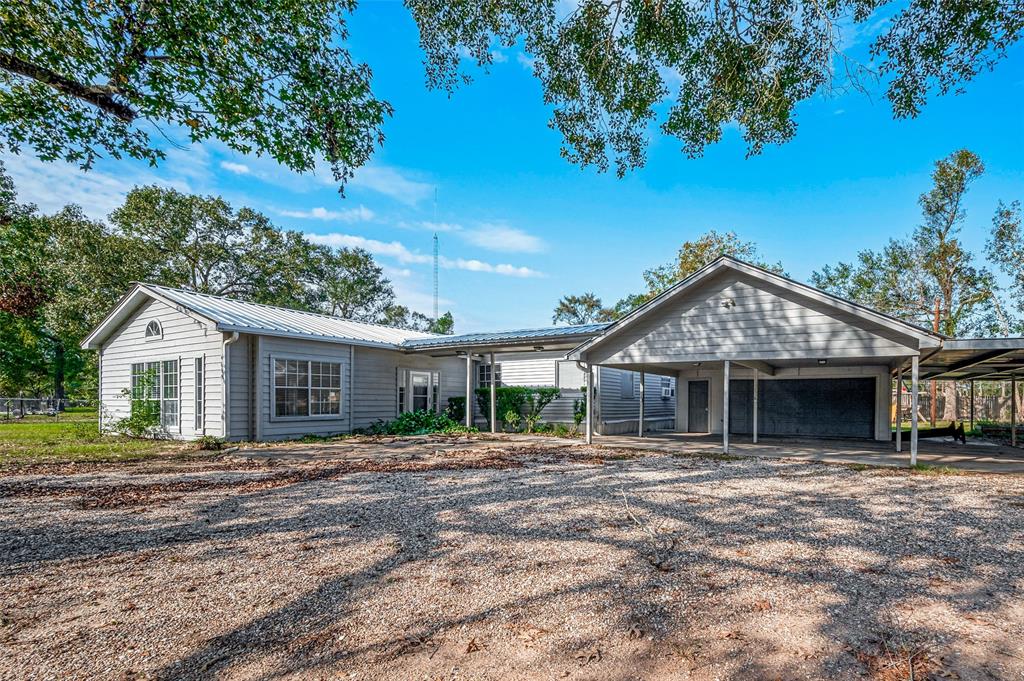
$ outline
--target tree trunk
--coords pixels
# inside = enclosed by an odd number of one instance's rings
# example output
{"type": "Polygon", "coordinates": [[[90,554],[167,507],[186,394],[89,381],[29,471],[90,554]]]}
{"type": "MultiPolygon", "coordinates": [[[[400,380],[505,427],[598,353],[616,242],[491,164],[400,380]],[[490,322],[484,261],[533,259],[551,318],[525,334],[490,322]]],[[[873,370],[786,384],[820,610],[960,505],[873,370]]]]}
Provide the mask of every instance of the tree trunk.
{"type": "Polygon", "coordinates": [[[58,406],[58,410],[64,411],[63,401],[65,396],[65,350],[63,344],[59,340],[55,340],[54,353],[54,397],[57,401],[58,406]]]}
{"type": "Polygon", "coordinates": [[[955,381],[944,381],[943,386],[944,406],[942,420],[947,421],[956,421],[958,418],[956,407],[957,402],[956,385],[955,381]]]}

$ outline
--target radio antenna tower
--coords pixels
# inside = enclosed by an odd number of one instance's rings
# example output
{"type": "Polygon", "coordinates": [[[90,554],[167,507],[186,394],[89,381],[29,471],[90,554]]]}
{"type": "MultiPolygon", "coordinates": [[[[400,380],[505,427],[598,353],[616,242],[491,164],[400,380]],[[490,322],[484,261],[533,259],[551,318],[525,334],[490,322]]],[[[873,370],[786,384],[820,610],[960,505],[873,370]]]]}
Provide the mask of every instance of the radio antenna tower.
{"type": "MultiPolygon", "coordinates": [[[[439,317],[438,300],[439,282],[439,242],[436,230],[433,235],[433,319],[436,324],[439,317]]],[[[435,186],[434,207],[434,221],[437,222],[437,189],[435,186]]]]}
{"type": "Polygon", "coordinates": [[[439,316],[438,303],[438,292],[439,288],[438,284],[439,262],[439,241],[436,231],[433,236],[433,320],[436,322],[439,316]]]}

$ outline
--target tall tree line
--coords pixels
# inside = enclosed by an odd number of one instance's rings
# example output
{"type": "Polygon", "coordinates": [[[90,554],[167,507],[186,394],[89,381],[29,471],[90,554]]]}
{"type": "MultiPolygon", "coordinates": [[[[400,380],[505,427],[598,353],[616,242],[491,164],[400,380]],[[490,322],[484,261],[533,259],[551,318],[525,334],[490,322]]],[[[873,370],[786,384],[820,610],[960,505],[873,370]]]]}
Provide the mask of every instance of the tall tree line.
{"type": "Polygon", "coordinates": [[[106,222],[88,218],[79,206],[68,206],[52,216],[41,214],[33,205],[19,204],[14,184],[0,163],[0,394],[19,393],[88,396],[96,383],[95,357],[78,349],[79,342],[126,291],[132,281],[143,281],[268,304],[336,315],[355,320],[451,334],[454,322],[449,312],[436,321],[396,303],[393,287],[371,255],[363,249],[335,249],[311,243],[301,233],[275,227],[266,216],[249,208],[234,209],[222,198],[197,196],[155,186],[134,188],[106,222]]]}

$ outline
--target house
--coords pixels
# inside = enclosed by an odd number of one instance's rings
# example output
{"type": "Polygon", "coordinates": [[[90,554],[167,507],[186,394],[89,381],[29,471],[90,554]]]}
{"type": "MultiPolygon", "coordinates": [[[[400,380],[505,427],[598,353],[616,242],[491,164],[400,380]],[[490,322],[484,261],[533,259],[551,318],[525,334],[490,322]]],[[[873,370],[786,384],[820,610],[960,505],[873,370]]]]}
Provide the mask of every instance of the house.
{"type": "MultiPolygon", "coordinates": [[[[921,378],[948,380],[1011,379],[1024,367],[1024,339],[951,339],[738,260],[723,256],[614,323],[443,336],[414,332],[145,284],[136,284],[82,344],[100,353],[101,428],[129,415],[128,391],[150,372],[157,376],[163,428],[174,437],[191,438],[206,434],[237,440],[264,440],[348,432],[413,409],[443,410],[451,397],[465,396],[472,409],[466,422],[484,426],[495,414],[494,392],[478,406],[474,389],[502,385],[559,386],[563,393],[542,415],[546,421],[571,422],[573,402],[583,397],[587,405],[586,434],[645,433],[662,430],[719,435],[727,452],[730,436],[757,439],[764,436],[836,437],[890,440],[892,381],[902,388],[908,371],[915,405],[921,378]]],[[[909,435],[912,458],[917,454],[917,407],[909,435]]],[[[902,449],[902,430],[897,430],[896,449],[902,449]]]]}
{"type": "MultiPolygon", "coordinates": [[[[208,435],[235,440],[270,440],[350,432],[413,410],[445,410],[451,397],[465,397],[467,387],[489,387],[492,374],[498,377],[498,385],[557,386],[564,392],[542,412],[543,421],[573,423],[573,401],[582,397],[583,371],[563,357],[567,350],[601,330],[605,325],[548,328],[490,334],[443,336],[345,320],[335,317],[245,302],[155,285],[137,283],[83,342],[83,348],[99,350],[100,427],[107,430],[130,413],[130,394],[149,374],[152,394],[159,399],[162,428],[170,437],[190,439],[208,435]]],[[[610,368],[602,370],[601,408],[607,416],[596,424],[598,433],[636,429],[640,382],[633,372],[610,368]]],[[[674,419],[673,382],[665,379],[662,390],[648,398],[648,428],[671,428],[674,419]]],[[[473,397],[475,425],[486,427],[486,415],[480,412],[473,397]]]]}

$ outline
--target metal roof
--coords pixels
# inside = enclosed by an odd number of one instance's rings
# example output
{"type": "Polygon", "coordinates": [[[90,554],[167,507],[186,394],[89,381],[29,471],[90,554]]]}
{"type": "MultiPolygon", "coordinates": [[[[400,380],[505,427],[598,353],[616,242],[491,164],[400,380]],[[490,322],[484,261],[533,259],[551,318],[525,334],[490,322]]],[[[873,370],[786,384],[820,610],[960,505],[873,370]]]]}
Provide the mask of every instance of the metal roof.
{"type": "Polygon", "coordinates": [[[467,334],[452,336],[435,336],[430,338],[412,339],[403,343],[403,348],[412,349],[427,349],[488,346],[508,344],[528,344],[535,341],[571,339],[580,339],[597,335],[607,327],[609,323],[597,323],[584,325],[536,328],[504,331],[467,334]]]}
{"type": "Polygon", "coordinates": [[[920,373],[921,379],[936,378],[950,380],[1008,380],[1012,375],[1024,376],[1024,338],[983,338],[979,339],[947,339],[941,349],[930,355],[922,355],[920,373]]]}
{"type": "Polygon", "coordinates": [[[219,330],[322,340],[367,344],[397,346],[410,339],[432,339],[438,337],[433,334],[353,321],[334,316],[235,300],[228,298],[150,284],[139,284],[142,288],[153,293],[157,297],[169,300],[213,321],[219,330]]]}

